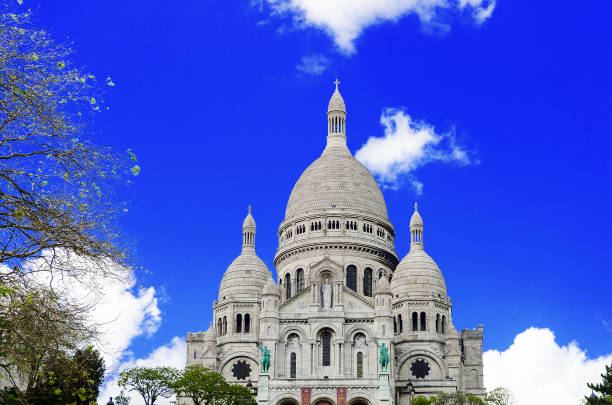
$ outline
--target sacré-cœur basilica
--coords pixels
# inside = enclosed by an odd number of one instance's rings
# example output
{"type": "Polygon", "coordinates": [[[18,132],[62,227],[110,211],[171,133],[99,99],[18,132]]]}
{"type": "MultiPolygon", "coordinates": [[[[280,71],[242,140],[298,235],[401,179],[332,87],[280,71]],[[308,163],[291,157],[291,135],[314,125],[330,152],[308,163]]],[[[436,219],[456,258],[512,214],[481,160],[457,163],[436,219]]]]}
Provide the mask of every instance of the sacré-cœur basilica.
{"type": "Polygon", "coordinates": [[[411,240],[410,252],[400,261],[394,249],[395,228],[388,218],[387,209],[380,187],[366,168],[353,157],[346,144],[346,108],[337,84],[327,111],[327,144],[321,155],[300,176],[289,197],[284,220],[278,229],[279,245],[274,260],[278,284],[255,250],[256,225],[250,209],[242,225],[242,252],[228,267],[221,282],[218,298],[213,305],[214,320],[207,332],[187,333],[187,365],[201,364],[219,372],[231,383],[253,384],[260,405],[308,404],[319,405],[408,404],[414,395],[428,396],[443,392],[461,392],[484,396],[482,349],[483,327],[457,332],[452,320],[452,306],[441,270],[424,249],[424,223],[416,206],[409,225],[411,240]]]}

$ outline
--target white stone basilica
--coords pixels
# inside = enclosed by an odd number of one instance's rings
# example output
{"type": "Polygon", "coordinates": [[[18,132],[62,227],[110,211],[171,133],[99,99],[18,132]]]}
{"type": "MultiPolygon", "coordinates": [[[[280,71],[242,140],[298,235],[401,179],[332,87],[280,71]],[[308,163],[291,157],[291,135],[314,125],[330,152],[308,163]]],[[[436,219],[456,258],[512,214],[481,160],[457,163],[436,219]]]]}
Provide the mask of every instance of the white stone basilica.
{"type": "Polygon", "coordinates": [[[187,365],[201,364],[219,372],[231,383],[252,384],[259,404],[279,405],[290,404],[326,405],[409,404],[413,395],[429,396],[441,392],[461,392],[484,396],[482,352],[483,327],[457,332],[452,321],[452,305],[441,270],[423,248],[423,221],[416,207],[410,222],[411,245],[409,252],[400,262],[394,248],[395,230],[388,218],[386,205],[380,188],[368,170],[353,157],[346,144],[346,108],[337,83],[327,113],[327,144],[321,155],[303,173],[292,190],[278,234],[279,246],[274,259],[279,284],[255,251],[256,225],[250,210],[243,223],[242,252],[227,269],[221,282],[218,299],[213,305],[214,323],[207,331],[187,334],[187,365]],[[379,346],[384,343],[389,350],[390,365],[386,371],[379,363],[379,346]],[[270,366],[266,373],[261,372],[260,359],[264,347],[270,350],[270,366]]]}

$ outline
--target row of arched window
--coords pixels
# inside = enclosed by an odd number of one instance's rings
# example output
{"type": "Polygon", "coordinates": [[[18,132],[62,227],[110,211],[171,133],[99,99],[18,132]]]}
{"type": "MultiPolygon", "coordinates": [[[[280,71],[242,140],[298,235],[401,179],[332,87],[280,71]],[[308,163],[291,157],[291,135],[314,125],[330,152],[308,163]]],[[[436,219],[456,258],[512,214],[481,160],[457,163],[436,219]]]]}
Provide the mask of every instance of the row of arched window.
{"type": "Polygon", "coordinates": [[[235,329],[235,333],[249,333],[250,331],[250,314],[246,313],[248,314],[241,315],[243,314],[237,314],[236,317],[235,329]]]}
{"type": "MultiPolygon", "coordinates": [[[[328,220],[326,229],[331,230],[341,230],[341,224],[339,220],[328,220]]],[[[344,229],[356,231],[358,230],[358,223],[355,221],[347,221],[344,229]]],[[[322,229],[322,225],[321,221],[310,222],[310,231],[319,231],[322,229]]],[[[384,238],[387,234],[387,239],[391,242],[392,240],[391,235],[386,233],[386,231],[382,228],[377,228],[377,236],[384,238]]],[[[373,234],[373,226],[363,222],[362,228],[363,232],[373,234]]],[[[296,236],[306,232],[306,224],[301,224],[296,226],[296,236]]],[[[285,239],[291,238],[294,235],[291,228],[285,232],[285,239]]]]}
{"type": "MultiPolygon", "coordinates": [[[[346,273],[346,287],[356,292],[357,292],[357,268],[353,265],[348,265],[346,273]]],[[[363,284],[363,295],[368,297],[372,297],[372,284],[373,270],[368,267],[364,269],[363,284]]]]}
{"type": "Polygon", "coordinates": [[[311,225],[310,230],[313,231],[321,230],[321,222],[319,221],[317,222],[311,222],[311,225]]]}
{"type": "Polygon", "coordinates": [[[358,229],[357,222],[355,221],[347,221],[346,224],[346,229],[351,230],[356,230],[358,229]]]}
{"type": "MultiPolygon", "coordinates": [[[[411,332],[423,331],[427,331],[427,317],[425,312],[418,313],[413,311],[412,315],[411,332]]],[[[436,333],[445,334],[446,328],[446,316],[444,315],[436,314],[436,320],[435,329],[436,333]]],[[[403,333],[403,323],[401,314],[398,314],[394,319],[394,333],[403,333]]]]}
{"type": "Polygon", "coordinates": [[[336,220],[337,221],[328,221],[328,229],[340,229],[340,222],[336,220]]]}
{"type": "MultiPolygon", "coordinates": [[[[295,275],[295,280],[292,280],[292,277],[290,273],[286,273],[284,277],[280,279],[279,283],[285,300],[290,299],[294,294],[293,287],[295,287],[295,294],[299,293],[305,287],[304,270],[301,268],[297,268],[295,275]]],[[[362,292],[365,297],[373,297],[373,269],[367,266],[364,270],[362,282],[363,290],[362,292]]],[[[358,293],[357,272],[357,267],[354,265],[348,265],[346,272],[346,287],[358,293]]],[[[384,275],[382,271],[378,272],[378,280],[384,275]]],[[[392,274],[389,278],[389,281],[391,281],[392,274]]]]}
{"type": "MultiPolygon", "coordinates": [[[[250,314],[236,314],[234,326],[235,324],[234,333],[250,333],[251,323],[250,314]]],[[[218,318],[216,326],[217,334],[219,336],[223,336],[227,334],[227,316],[222,317],[218,318]]]]}
{"type": "Polygon", "coordinates": [[[340,117],[330,117],[328,120],[328,129],[329,133],[343,133],[344,131],[345,119],[340,117]]]}
{"type": "MultiPolygon", "coordinates": [[[[298,268],[296,272],[295,280],[296,284],[296,293],[299,293],[304,287],[304,272],[302,268],[298,268]]],[[[284,278],[284,291],[285,299],[290,299],[292,296],[292,291],[291,274],[287,273],[284,278]]],[[[282,288],[283,279],[279,280],[282,288]]]]}

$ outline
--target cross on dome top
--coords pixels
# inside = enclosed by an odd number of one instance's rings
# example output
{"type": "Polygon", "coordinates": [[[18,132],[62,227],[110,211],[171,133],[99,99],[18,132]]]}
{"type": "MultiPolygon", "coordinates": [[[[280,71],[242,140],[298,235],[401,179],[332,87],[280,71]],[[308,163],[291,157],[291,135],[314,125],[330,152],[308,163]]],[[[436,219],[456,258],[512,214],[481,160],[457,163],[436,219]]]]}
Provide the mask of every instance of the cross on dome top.
{"type": "Polygon", "coordinates": [[[336,91],[338,91],[338,86],[340,83],[340,82],[337,77],[336,80],[332,83],[334,83],[336,87],[336,91]]]}

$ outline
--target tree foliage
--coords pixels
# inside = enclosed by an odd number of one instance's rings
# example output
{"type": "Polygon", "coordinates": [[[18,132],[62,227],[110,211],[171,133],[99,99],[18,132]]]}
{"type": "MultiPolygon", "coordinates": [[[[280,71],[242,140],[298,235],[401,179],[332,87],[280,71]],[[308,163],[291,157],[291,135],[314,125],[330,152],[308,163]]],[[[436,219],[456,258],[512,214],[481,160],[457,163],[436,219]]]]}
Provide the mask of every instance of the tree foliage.
{"type": "Polygon", "coordinates": [[[89,125],[102,108],[102,89],[115,84],[109,79],[101,83],[71,62],[71,44],[58,43],[45,31],[32,25],[30,11],[23,8],[20,1],[0,1],[0,369],[7,377],[16,395],[22,397],[48,376],[41,374],[46,367],[96,336],[96,328],[88,323],[87,306],[72,301],[65,296],[65,291],[56,291],[53,281],[68,276],[79,281],[92,273],[115,277],[125,277],[128,258],[115,224],[124,207],[116,193],[140,170],[133,153],[122,155],[88,140],[89,125]]]}
{"type": "Polygon", "coordinates": [[[487,393],[486,400],[487,404],[492,405],[513,405],[515,402],[514,397],[512,393],[508,388],[504,387],[497,387],[487,393]]]}
{"type": "Polygon", "coordinates": [[[161,397],[169,398],[173,393],[173,385],[179,376],[179,372],[175,369],[170,367],[135,367],[124,370],[120,373],[120,377],[118,382],[120,387],[128,389],[128,391],[136,391],[141,395],[146,405],[154,405],[157,400],[161,397]]]}
{"type": "Polygon", "coordinates": [[[178,397],[190,398],[194,405],[254,405],[255,403],[253,396],[246,387],[239,385],[231,385],[226,382],[222,375],[200,365],[193,365],[187,367],[174,382],[173,387],[178,397]]]}
{"type": "Polygon", "coordinates": [[[603,374],[601,374],[602,382],[597,384],[587,383],[587,386],[592,390],[594,395],[592,396],[585,397],[586,403],[590,405],[612,405],[612,363],[610,366],[606,366],[606,372],[603,374]]]}
{"type": "Polygon", "coordinates": [[[33,383],[26,391],[21,391],[14,387],[4,391],[3,396],[5,403],[10,404],[46,405],[57,404],[87,405],[95,404],[99,393],[99,389],[104,377],[105,367],[104,362],[97,350],[89,347],[82,350],[77,350],[71,357],[65,353],[57,353],[53,356],[45,359],[40,371],[36,373],[33,383]]]}

